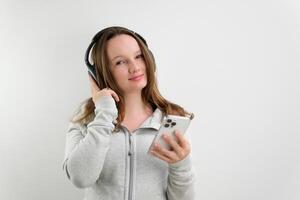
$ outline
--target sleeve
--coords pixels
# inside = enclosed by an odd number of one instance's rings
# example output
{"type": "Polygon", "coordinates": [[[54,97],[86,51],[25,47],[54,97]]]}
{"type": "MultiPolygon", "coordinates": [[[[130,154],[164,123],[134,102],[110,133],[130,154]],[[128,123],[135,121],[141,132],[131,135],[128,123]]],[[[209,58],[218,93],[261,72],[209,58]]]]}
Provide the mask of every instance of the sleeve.
{"type": "Polygon", "coordinates": [[[110,136],[114,128],[113,121],[118,117],[118,112],[113,97],[109,96],[103,96],[95,103],[95,118],[87,126],[85,135],[83,135],[81,125],[70,122],[67,132],[66,139],[65,154],[63,164],[63,169],[70,181],[79,188],[85,188],[90,186],[96,182],[100,175],[109,146],[110,136]]]}
{"type": "Polygon", "coordinates": [[[191,158],[190,154],[182,160],[175,163],[169,164],[169,173],[168,177],[167,194],[168,200],[194,200],[195,196],[194,186],[195,184],[195,172],[193,164],[192,166],[191,158]]]}

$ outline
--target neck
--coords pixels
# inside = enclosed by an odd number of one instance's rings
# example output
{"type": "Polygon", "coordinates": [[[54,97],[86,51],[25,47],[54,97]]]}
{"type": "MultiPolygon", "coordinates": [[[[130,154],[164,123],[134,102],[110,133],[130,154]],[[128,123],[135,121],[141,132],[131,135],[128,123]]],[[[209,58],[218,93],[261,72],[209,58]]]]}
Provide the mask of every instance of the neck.
{"type": "Polygon", "coordinates": [[[152,109],[149,105],[145,105],[142,100],[141,93],[141,92],[137,93],[132,93],[126,94],[124,98],[125,100],[125,119],[129,119],[136,118],[140,116],[148,115],[152,113],[152,109]]]}

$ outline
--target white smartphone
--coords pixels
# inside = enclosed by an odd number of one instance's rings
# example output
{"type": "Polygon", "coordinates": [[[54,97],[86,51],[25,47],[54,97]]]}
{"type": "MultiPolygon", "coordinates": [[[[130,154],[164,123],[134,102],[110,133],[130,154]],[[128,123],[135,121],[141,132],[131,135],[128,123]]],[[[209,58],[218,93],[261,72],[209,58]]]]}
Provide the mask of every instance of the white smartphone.
{"type": "Polygon", "coordinates": [[[186,131],[189,126],[190,123],[192,119],[193,118],[175,115],[168,115],[164,117],[162,124],[158,131],[158,133],[155,137],[148,151],[148,153],[155,143],[156,142],[163,148],[165,148],[169,150],[171,150],[171,147],[165,141],[162,136],[163,133],[167,134],[172,137],[177,141],[178,141],[176,135],[175,137],[174,131],[177,130],[182,134],[185,134],[186,131]]]}

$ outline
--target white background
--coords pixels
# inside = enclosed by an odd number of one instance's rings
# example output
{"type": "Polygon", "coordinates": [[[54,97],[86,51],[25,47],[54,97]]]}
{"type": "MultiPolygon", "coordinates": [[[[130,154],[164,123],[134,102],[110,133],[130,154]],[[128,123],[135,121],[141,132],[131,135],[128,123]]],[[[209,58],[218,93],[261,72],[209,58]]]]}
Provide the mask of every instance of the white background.
{"type": "Polygon", "coordinates": [[[93,35],[104,27],[115,25],[125,26],[141,34],[147,41],[156,58],[160,91],[167,98],[193,112],[196,116],[187,134],[191,140],[193,161],[197,175],[197,200],[300,200],[300,79],[300,3],[296,0],[251,0],[157,1],[70,1],[9,0],[0,2],[0,30],[0,92],[1,96],[0,109],[1,132],[0,137],[0,199],[13,200],[51,200],[56,199],[71,200],[83,200],[83,190],[78,189],[69,182],[62,169],[66,130],[69,119],[81,101],[90,96],[89,82],[84,61],[84,53],[93,35]]]}

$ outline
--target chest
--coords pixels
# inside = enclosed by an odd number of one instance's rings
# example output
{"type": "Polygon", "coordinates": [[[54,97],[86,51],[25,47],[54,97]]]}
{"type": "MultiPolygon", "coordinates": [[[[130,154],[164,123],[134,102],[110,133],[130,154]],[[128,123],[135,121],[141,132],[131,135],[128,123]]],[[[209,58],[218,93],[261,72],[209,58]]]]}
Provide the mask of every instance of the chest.
{"type": "MultiPolygon", "coordinates": [[[[166,166],[165,162],[149,154],[148,151],[150,147],[153,140],[157,133],[157,131],[153,129],[138,129],[134,132],[130,133],[121,131],[112,135],[110,139],[109,149],[107,152],[105,162],[103,166],[103,172],[100,177],[109,181],[115,178],[117,182],[118,177],[123,176],[124,168],[127,172],[132,164],[136,167],[138,165],[137,171],[152,168],[149,166],[155,167],[160,166],[161,170],[151,172],[159,179],[163,176],[161,173],[165,173],[166,166]]],[[[145,172],[141,172],[139,176],[143,176],[145,172]]]]}

